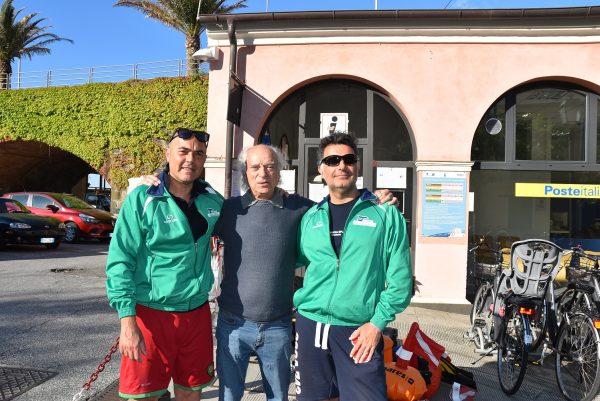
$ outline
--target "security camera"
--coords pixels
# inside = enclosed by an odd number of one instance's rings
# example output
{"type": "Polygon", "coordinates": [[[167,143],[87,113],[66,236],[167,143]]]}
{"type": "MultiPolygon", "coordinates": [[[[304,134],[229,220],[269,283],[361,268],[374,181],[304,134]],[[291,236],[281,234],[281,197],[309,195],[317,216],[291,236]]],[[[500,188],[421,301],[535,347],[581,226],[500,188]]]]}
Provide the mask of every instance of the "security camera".
{"type": "Polygon", "coordinates": [[[210,48],[206,48],[200,49],[196,52],[192,56],[194,60],[202,62],[214,61],[219,59],[219,53],[217,47],[208,47],[210,48]]]}

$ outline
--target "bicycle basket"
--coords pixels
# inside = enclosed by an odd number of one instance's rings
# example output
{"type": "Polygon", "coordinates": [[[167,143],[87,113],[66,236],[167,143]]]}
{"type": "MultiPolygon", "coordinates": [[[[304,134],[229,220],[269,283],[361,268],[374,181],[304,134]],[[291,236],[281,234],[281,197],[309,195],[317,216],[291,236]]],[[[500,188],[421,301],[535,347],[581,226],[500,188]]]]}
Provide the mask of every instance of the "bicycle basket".
{"type": "Polygon", "coordinates": [[[573,281],[587,283],[591,282],[594,272],[595,264],[594,260],[581,255],[573,254],[569,263],[566,274],[569,281],[573,281]]]}
{"type": "Polygon", "coordinates": [[[567,266],[567,277],[568,281],[572,281],[586,283],[590,283],[592,279],[592,271],[588,268],[573,266],[567,266]]]}
{"type": "Polygon", "coordinates": [[[497,269],[498,265],[497,263],[493,263],[477,262],[475,268],[475,277],[482,280],[491,281],[494,279],[497,269]]]}

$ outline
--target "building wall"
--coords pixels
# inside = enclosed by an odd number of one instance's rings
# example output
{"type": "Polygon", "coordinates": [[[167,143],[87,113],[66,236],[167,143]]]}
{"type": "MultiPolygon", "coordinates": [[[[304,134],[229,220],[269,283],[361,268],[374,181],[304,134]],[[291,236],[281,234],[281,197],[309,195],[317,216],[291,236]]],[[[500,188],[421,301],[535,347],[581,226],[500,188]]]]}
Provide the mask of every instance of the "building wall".
{"type": "MultiPolygon", "coordinates": [[[[235,154],[244,146],[253,144],[261,129],[278,102],[299,87],[323,78],[338,77],[362,81],[386,93],[402,112],[414,136],[416,154],[417,170],[435,169],[469,171],[471,144],[476,127],[487,108],[504,93],[523,83],[551,79],[577,83],[599,93],[600,89],[600,43],[537,43],[433,43],[437,38],[432,38],[432,43],[404,43],[316,44],[243,46],[238,48],[238,74],[246,83],[249,89],[244,98],[241,127],[236,127],[235,154]]],[[[421,284],[417,300],[443,302],[464,302],[466,270],[467,238],[424,238],[419,235],[420,215],[419,190],[414,215],[413,249],[415,274],[421,284]]],[[[221,190],[224,182],[223,158],[225,153],[226,118],[229,49],[221,47],[222,59],[213,63],[210,74],[208,120],[208,130],[212,133],[209,165],[206,178],[221,190]]],[[[416,184],[419,188],[422,180],[419,172],[416,184]]]]}

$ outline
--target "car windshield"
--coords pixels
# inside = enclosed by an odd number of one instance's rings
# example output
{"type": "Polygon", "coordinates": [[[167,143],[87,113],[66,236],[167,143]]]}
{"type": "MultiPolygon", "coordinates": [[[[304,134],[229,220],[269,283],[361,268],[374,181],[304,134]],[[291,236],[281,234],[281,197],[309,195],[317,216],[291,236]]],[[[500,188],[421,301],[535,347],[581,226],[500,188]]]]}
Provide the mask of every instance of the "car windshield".
{"type": "Polygon", "coordinates": [[[15,200],[11,200],[4,199],[0,200],[0,213],[31,213],[26,207],[19,202],[15,200]]]}
{"type": "Polygon", "coordinates": [[[57,194],[53,196],[61,203],[65,206],[69,208],[76,209],[92,209],[93,207],[87,203],[76,197],[71,195],[67,195],[61,194],[59,195],[57,194]]]}

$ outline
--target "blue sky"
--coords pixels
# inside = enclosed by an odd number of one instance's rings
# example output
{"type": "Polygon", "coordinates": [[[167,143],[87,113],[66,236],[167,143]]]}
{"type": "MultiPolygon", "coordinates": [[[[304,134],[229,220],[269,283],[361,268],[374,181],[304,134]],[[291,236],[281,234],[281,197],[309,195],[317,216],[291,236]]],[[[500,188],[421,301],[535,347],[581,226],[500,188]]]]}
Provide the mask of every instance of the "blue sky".
{"type": "MultiPolygon", "coordinates": [[[[21,71],[26,72],[139,63],[153,61],[180,59],[185,59],[183,34],[170,29],[153,20],[144,18],[142,14],[132,9],[111,7],[116,0],[13,0],[17,9],[24,8],[23,14],[36,12],[47,19],[46,23],[53,26],[52,32],[73,40],[74,44],[63,42],[51,45],[52,54],[35,56],[32,60],[23,59],[21,63],[21,71]]],[[[572,0],[399,0],[378,0],[378,9],[442,9],[449,3],[448,8],[456,9],[465,8],[517,8],[586,6],[598,4],[600,1],[572,0]]],[[[268,0],[268,11],[330,10],[337,9],[374,9],[375,0],[268,0]]],[[[241,12],[265,12],[267,4],[267,0],[247,0],[248,8],[241,12]]],[[[16,61],[12,68],[17,71],[16,61]]]]}

